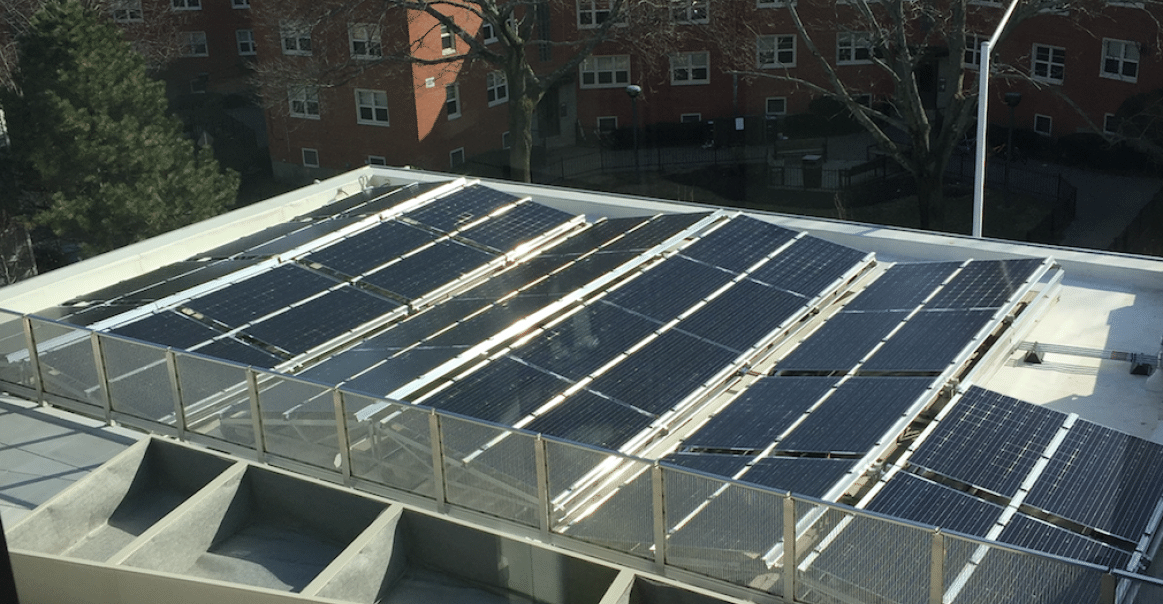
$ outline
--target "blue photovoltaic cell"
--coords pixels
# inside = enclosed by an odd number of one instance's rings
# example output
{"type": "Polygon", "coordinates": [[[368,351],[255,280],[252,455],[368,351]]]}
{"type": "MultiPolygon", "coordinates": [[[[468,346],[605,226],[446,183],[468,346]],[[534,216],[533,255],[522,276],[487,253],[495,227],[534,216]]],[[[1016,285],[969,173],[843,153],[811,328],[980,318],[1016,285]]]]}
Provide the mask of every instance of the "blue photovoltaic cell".
{"type": "Polygon", "coordinates": [[[1059,556],[1096,564],[1108,568],[1128,569],[1131,556],[1130,552],[1122,550],[1051,524],[1036,519],[1019,512],[1011,518],[998,537],[998,541],[1059,556]]]}
{"type": "Polygon", "coordinates": [[[552,301],[544,297],[529,298],[515,297],[500,303],[495,304],[487,309],[461,321],[447,330],[425,341],[424,345],[437,346],[469,346],[477,344],[497,334],[519,320],[539,310],[552,301]]]}
{"type": "Polygon", "coordinates": [[[404,215],[410,219],[447,233],[458,229],[489,214],[502,206],[517,201],[518,197],[479,185],[473,185],[452,193],[408,213],[404,215]]]}
{"type": "Polygon", "coordinates": [[[602,251],[582,258],[567,267],[548,276],[544,279],[524,289],[521,295],[547,295],[557,299],[586,285],[624,264],[637,255],[627,252],[606,252],[602,251]]]}
{"type": "Polygon", "coordinates": [[[305,261],[318,263],[350,276],[357,276],[399,257],[435,239],[433,234],[397,221],[388,221],[339,241],[334,244],[310,254],[304,258],[305,261]]]}
{"type": "Polygon", "coordinates": [[[938,263],[921,263],[899,264],[888,269],[846,306],[846,310],[913,310],[925,299],[961,265],[957,262],[942,262],[938,263]]]}
{"type": "Polygon", "coordinates": [[[712,377],[730,365],[737,355],[730,351],[671,330],[652,341],[590,383],[589,388],[655,415],[659,415],[673,407],[712,377]]]}
{"type": "Polygon", "coordinates": [[[824,292],[825,288],[856,266],[869,254],[865,252],[832,243],[810,236],[806,236],[797,240],[781,253],[751,273],[751,277],[767,284],[812,298],[824,292]]]}
{"type": "Polygon", "coordinates": [[[683,448],[695,449],[759,451],[771,444],[827,392],[837,382],[837,378],[819,377],[770,377],[759,380],[683,442],[683,448]]]}
{"type": "Polygon", "coordinates": [[[1048,408],[1028,403],[977,387],[971,387],[908,459],[910,464],[1004,496],[1013,496],[1064,422],[1066,415],[1048,408]]]}
{"type": "Polygon", "coordinates": [[[926,304],[926,308],[993,308],[1003,306],[1045,260],[1039,259],[1023,259],[1019,260],[981,261],[971,262],[956,275],[926,304]]]}
{"type": "Polygon", "coordinates": [[[243,331],[258,340],[276,346],[293,354],[299,354],[398,308],[400,304],[356,289],[347,285],[248,327],[243,331]]]}
{"type": "Polygon", "coordinates": [[[866,506],[868,510],[973,536],[984,537],[999,519],[1003,510],[1001,506],[934,482],[907,472],[897,472],[866,506]]]}
{"type": "Polygon", "coordinates": [[[420,377],[443,363],[468,350],[466,346],[450,347],[430,347],[420,346],[403,352],[395,351],[386,359],[356,376],[345,382],[344,387],[378,396],[384,396],[420,377]]]}
{"type": "Polygon", "coordinates": [[[162,311],[110,330],[111,333],[167,346],[184,349],[216,337],[222,333],[181,314],[167,311],[162,311]]]}
{"type": "Polygon", "coordinates": [[[85,308],[92,309],[97,302],[105,302],[126,306],[137,307],[172,295],[208,282],[261,261],[256,259],[201,261],[188,261],[178,262],[120,282],[114,285],[74,298],[67,303],[70,307],[78,301],[85,301],[91,303],[85,308]]]}
{"type": "Polygon", "coordinates": [[[240,254],[245,251],[271,242],[297,230],[304,229],[307,225],[301,222],[284,222],[266,228],[207,251],[198,254],[197,257],[204,258],[226,258],[240,254]]]}
{"type": "Polygon", "coordinates": [[[532,202],[525,202],[497,216],[493,217],[481,224],[459,234],[461,237],[502,252],[514,249],[518,244],[528,241],[572,220],[573,216],[565,212],[532,202]]]}
{"type": "Polygon", "coordinates": [[[581,309],[514,352],[517,356],[529,363],[574,380],[581,379],[615,358],[658,328],[658,324],[614,306],[600,302],[581,309]]]}
{"type": "Polygon", "coordinates": [[[785,438],[776,446],[779,451],[822,453],[866,453],[877,443],[896,436],[885,433],[901,418],[932,383],[931,378],[864,378],[856,377],[845,382],[785,438]]]}
{"type": "Polygon", "coordinates": [[[1079,419],[1073,426],[1030,491],[1024,503],[1136,543],[1148,529],[1151,516],[1163,493],[1163,446],[1079,419]]]}
{"type": "Polygon", "coordinates": [[[860,372],[943,372],[994,316],[995,310],[971,310],[967,311],[929,312],[923,311],[916,314],[861,366],[860,372]]]}
{"type": "Polygon", "coordinates": [[[832,317],[819,329],[777,363],[775,369],[779,371],[848,372],[906,318],[905,313],[889,312],[870,312],[866,313],[840,313],[832,317]]]}
{"type": "Polygon", "coordinates": [[[663,323],[670,321],[721,287],[733,278],[731,274],[681,257],[672,257],[635,278],[627,284],[612,292],[604,300],[642,314],[663,323]]]}
{"type": "Polygon", "coordinates": [[[506,357],[502,357],[492,361],[481,369],[459,380],[446,389],[423,401],[423,404],[444,410],[497,423],[511,425],[531,413],[557,394],[569,387],[570,383],[544,372],[506,357]]]}
{"type": "Polygon", "coordinates": [[[571,257],[550,255],[535,257],[515,265],[499,275],[493,276],[479,285],[457,296],[458,299],[479,299],[494,300],[528,286],[533,283],[545,278],[551,273],[574,261],[571,257]]]}
{"type": "Polygon", "coordinates": [[[750,268],[754,263],[767,256],[796,236],[797,232],[745,216],[740,216],[733,219],[723,226],[700,239],[682,251],[684,256],[738,273],[750,268]]]}
{"type": "Polygon", "coordinates": [[[727,477],[732,477],[748,463],[752,458],[751,456],[705,453],[690,453],[678,452],[665,457],[662,461],[679,467],[691,469],[706,473],[727,477]]]}
{"type": "Polygon", "coordinates": [[[488,263],[494,256],[482,251],[464,245],[451,242],[442,242],[410,256],[366,277],[368,283],[411,300],[423,296],[475,269],[488,263]]]}
{"type": "Polygon", "coordinates": [[[634,409],[602,397],[586,390],[582,390],[566,399],[560,404],[526,425],[527,430],[613,450],[620,448],[624,443],[650,425],[654,418],[634,409]]]}
{"type": "Polygon", "coordinates": [[[799,311],[806,310],[804,298],[748,280],[742,280],[679,323],[677,327],[683,331],[709,340],[737,351],[746,350],[755,345],[799,311]]]}
{"type": "Polygon", "coordinates": [[[292,264],[284,264],[270,270],[202,296],[186,301],[185,306],[230,326],[239,326],[300,301],[336,285],[336,281],[292,264]]]}
{"type": "Polygon", "coordinates": [[[231,338],[223,338],[197,348],[195,352],[205,355],[238,363],[257,367],[270,368],[274,367],[285,360],[265,351],[231,338]]]}
{"type": "Polygon", "coordinates": [[[599,220],[583,230],[571,233],[568,239],[557,244],[547,250],[545,254],[564,256],[571,256],[586,253],[604,246],[648,221],[650,217],[631,217],[627,218],[607,219],[599,220]]]}
{"type": "Polygon", "coordinates": [[[358,216],[344,216],[311,223],[306,227],[246,250],[244,255],[251,256],[261,256],[268,257],[283,253],[305,245],[327,234],[337,231],[358,221],[358,216]]]}
{"type": "Polygon", "coordinates": [[[397,190],[373,199],[362,205],[356,206],[343,212],[343,215],[366,217],[396,206],[437,188],[449,184],[447,182],[411,183],[397,190]]]}
{"type": "Polygon", "coordinates": [[[654,247],[669,238],[709,216],[709,213],[697,213],[693,214],[678,214],[662,215],[654,218],[644,225],[628,233],[624,236],[608,244],[604,249],[612,251],[630,251],[641,252],[654,247]]]}
{"type": "Polygon", "coordinates": [[[772,488],[817,498],[822,497],[853,468],[856,460],[846,459],[801,458],[794,457],[766,457],[758,460],[739,479],[772,488]]]}

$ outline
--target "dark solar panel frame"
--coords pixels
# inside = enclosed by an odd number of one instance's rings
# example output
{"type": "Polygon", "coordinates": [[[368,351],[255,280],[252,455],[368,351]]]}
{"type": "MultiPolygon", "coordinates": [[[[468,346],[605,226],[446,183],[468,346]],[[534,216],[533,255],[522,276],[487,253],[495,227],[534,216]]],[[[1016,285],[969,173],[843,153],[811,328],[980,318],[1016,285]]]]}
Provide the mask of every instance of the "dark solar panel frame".
{"type": "Polygon", "coordinates": [[[1025,283],[1045,261],[1041,259],[1017,259],[1019,260],[976,261],[969,263],[926,303],[926,308],[934,309],[949,308],[994,308],[1003,306],[1025,283]]]}
{"type": "Polygon", "coordinates": [[[590,445],[616,450],[647,427],[656,419],[635,409],[608,399],[586,390],[582,390],[568,397],[557,406],[536,418],[523,428],[527,430],[590,445]]]}
{"type": "Polygon", "coordinates": [[[242,364],[265,368],[272,368],[282,363],[285,359],[246,343],[229,337],[217,339],[206,345],[198,347],[194,352],[201,354],[242,364]]]}
{"type": "Polygon", "coordinates": [[[690,245],[681,252],[684,256],[737,273],[741,273],[794,238],[798,232],[745,216],[739,216],[690,245]]]}
{"type": "Polygon", "coordinates": [[[857,460],[796,457],[765,457],[758,460],[738,479],[771,488],[811,497],[821,498],[840,482],[855,466],[857,460]]]}
{"type": "Polygon", "coordinates": [[[506,252],[514,249],[520,244],[544,235],[574,219],[574,215],[546,206],[531,202],[522,203],[507,211],[461,233],[457,236],[501,252],[506,252]]]}
{"type": "Polygon", "coordinates": [[[368,283],[409,300],[416,299],[454,281],[468,273],[485,265],[496,257],[483,251],[461,244],[449,241],[444,241],[420,251],[369,275],[363,279],[368,283]]]}
{"type": "Polygon", "coordinates": [[[644,225],[628,233],[623,237],[609,243],[603,248],[612,251],[627,251],[640,252],[648,250],[708,217],[711,213],[694,213],[692,214],[677,214],[661,215],[652,219],[644,225]]]}
{"type": "Polygon", "coordinates": [[[677,256],[668,259],[646,271],[604,297],[604,301],[644,315],[661,323],[668,323],[735,278],[731,273],[677,256]]]}
{"type": "Polygon", "coordinates": [[[846,310],[912,310],[916,308],[940,286],[961,264],[957,262],[938,262],[936,263],[917,263],[899,264],[891,267],[846,305],[846,310]]]}
{"type": "Polygon", "coordinates": [[[580,309],[515,351],[514,354],[529,363],[571,379],[578,380],[590,374],[618,356],[656,330],[659,324],[611,305],[598,303],[580,309]]]}
{"type": "Polygon", "coordinates": [[[484,367],[458,380],[449,387],[422,401],[426,405],[447,411],[496,423],[511,425],[530,414],[571,385],[562,379],[508,357],[501,357],[491,361],[484,367]]]}
{"type": "Polygon", "coordinates": [[[931,312],[922,311],[915,314],[876,351],[860,368],[860,373],[894,372],[939,373],[945,370],[993,318],[996,310],[961,310],[945,312],[941,311],[931,312]]]}
{"type": "Polygon", "coordinates": [[[885,433],[898,421],[932,384],[932,378],[871,378],[855,377],[843,383],[801,423],[776,445],[776,451],[815,453],[836,453],[863,454],[869,452],[876,443],[893,436],[885,433]]]}
{"type": "Polygon", "coordinates": [[[385,221],[305,256],[303,260],[307,262],[315,262],[349,276],[359,276],[371,270],[435,240],[437,236],[429,232],[398,221],[385,221]]]}
{"type": "Polygon", "coordinates": [[[830,318],[825,324],[776,364],[775,369],[781,372],[835,372],[846,373],[852,369],[898,326],[906,317],[906,313],[892,312],[870,312],[866,313],[839,313],[830,318]]]}
{"type": "Polygon", "coordinates": [[[868,253],[836,244],[811,236],[804,236],[794,242],[782,252],[749,274],[753,279],[775,287],[813,298],[823,293],[826,288],[858,265],[867,257],[868,253]]]}
{"type": "Polygon", "coordinates": [[[168,311],[162,311],[107,330],[112,333],[152,343],[186,349],[200,343],[208,341],[223,333],[180,313],[168,311]]]}
{"type": "Polygon", "coordinates": [[[518,197],[480,185],[472,185],[444,196],[430,203],[405,214],[408,219],[418,222],[444,233],[451,233],[486,216],[504,206],[517,201],[518,197]]]}
{"type": "Polygon", "coordinates": [[[401,307],[399,303],[364,292],[350,286],[344,285],[319,297],[247,327],[243,332],[258,340],[271,344],[295,355],[302,353],[401,307]]]}
{"type": "Polygon", "coordinates": [[[680,322],[677,327],[683,331],[717,343],[736,351],[745,351],[756,345],[786,321],[807,308],[803,298],[750,280],[742,280],[680,322]]]}
{"type": "Polygon", "coordinates": [[[933,526],[971,536],[985,537],[1001,517],[1004,507],[907,472],[898,472],[891,477],[881,489],[865,506],[867,510],[933,526]]]}
{"type": "Polygon", "coordinates": [[[1132,556],[1131,552],[1120,549],[1068,530],[1036,519],[1018,512],[1009,520],[997,539],[1001,542],[1106,567],[1127,570],[1132,556]]]}
{"type": "Polygon", "coordinates": [[[838,382],[837,378],[821,377],[769,377],[757,381],[694,433],[684,440],[682,446],[687,449],[760,451],[770,445],[838,382]]]}
{"type": "Polygon", "coordinates": [[[184,305],[211,318],[233,327],[237,327],[319,293],[336,285],[337,281],[293,264],[282,264],[272,269],[206,294],[186,301],[184,305]]]}
{"type": "Polygon", "coordinates": [[[316,240],[321,237],[339,230],[358,222],[361,218],[354,216],[343,216],[336,218],[313,222],[308,224],[303,228],[245,250],[242,254],[248,256],[270,257],[296,249],[316,240]]]}

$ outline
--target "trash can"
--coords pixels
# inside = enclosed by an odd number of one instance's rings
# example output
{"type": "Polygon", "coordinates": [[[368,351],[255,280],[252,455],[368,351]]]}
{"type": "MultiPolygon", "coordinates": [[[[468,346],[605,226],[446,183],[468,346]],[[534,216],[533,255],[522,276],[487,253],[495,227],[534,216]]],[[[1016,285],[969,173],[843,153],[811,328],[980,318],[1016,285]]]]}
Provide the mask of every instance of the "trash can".
{"type": "Polygon", "coordinates": [[[812,188],[817,189],[822,187],[823,156],[816,154],[811,154],[802,156],[803,187],[806,189],[812,188]]]}

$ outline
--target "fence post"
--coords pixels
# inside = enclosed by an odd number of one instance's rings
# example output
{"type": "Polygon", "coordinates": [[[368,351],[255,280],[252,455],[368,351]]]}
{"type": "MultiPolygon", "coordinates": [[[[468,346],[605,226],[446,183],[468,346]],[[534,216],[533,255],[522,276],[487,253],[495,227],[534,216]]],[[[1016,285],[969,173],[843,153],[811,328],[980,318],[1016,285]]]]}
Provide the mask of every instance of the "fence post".
{"type": "Polygon", "coordinates": [[[165,357],[171,388],[171,392],[175,407],[175,421],[178,439],[182,441],[186,441],[186,433],[187,427],[180,382],[177,367],[177,357],[172,347],[168,347],[165,352],[165,357]]]}
{"type": "Polygon", "coordinates": [[[37,391],[37,402],[42,405],[46,404],[44,396],[45,392],[43,375],[38,353],[36,340],[32,325],[31,317],[24,315],[22,321],[32,374],[35,381],[35,387],[37,391]]]}
{"type": "Polygon", "coordinates": [[[333,388],[333,402],[337,423],[337,434],[338,440],[341,470],[345,483],[351,483],[352,471],[350,441],[347,426],[346,418],[345,401],[343,393],[339,388],[333,388]]]}
{"type": "Polygon", "coordinates": [[[447,510],[447,494],[444,470],[441,423],[440,417],[433,408],[429,416],[430,438],[434,478],[434,495],[437,511],[443,513],[447,510]]]}
{"type": "Polygon", "coordinates": [[[547,445],[543,437],[540,433],[535,436],[534,445],[537,484],[539,504],[538,516],[543,540],[548,541],[549,534],[551,529],[551,513],[550,492],[548,478],[548,466],[547,445]]]}
{"type": "Polygon", "coordinates": [[[665,488],[663,472],[659,462],[655,461],[651,469],[652,477],[653,512],[655,556],[655,564],[660,573],[664,572],[666,560],[666,521],[664,488],[665,488]]]}
{"type": "Polygon", "coordinates": [[[944,568],[946,547],[944,534],[937,528],[932,531],[931,552],[930,577],[929,604],[942,604],[944,591],[944,568]]]}
{"type": "Polygon", "coordinates": [[[790,493],[784,495],[783,510],[783,599],[788,602],[794,602],[796,594],[796,574],[797,562],[796,541],[797,537],[796,528],[795,502],[790,493]]]}
{"type": "Polygon", "coordinates": [[[91,343],[94,356],[94,362],[99,385],[102,391],[102,401],[104,409],[104,419],[107,424],[112,422],[112,397],[109,388],[109,384],[102,344],[98,332],[92,331],[90,334],[91,343]]]}
{"type": "Polygon", "coordinates": [[[1100,591],[1098,604],[1115,604],[1117,592],[1117,579],[1109,570],[1100,577],[1100,591]]]}
{"type": "Polygon", "coordinates": [[[265,463],[266,454],[265,441],[265,437],[263,429],[263,422],[261,414],[261,407],[259,401],[259,390],[257,377],[257,373],[253,368],[247,367],[246,372],[249,399],[252,418],[252,428],[254,432],[255,448],[256,458],[259,463],[265,463]]]}

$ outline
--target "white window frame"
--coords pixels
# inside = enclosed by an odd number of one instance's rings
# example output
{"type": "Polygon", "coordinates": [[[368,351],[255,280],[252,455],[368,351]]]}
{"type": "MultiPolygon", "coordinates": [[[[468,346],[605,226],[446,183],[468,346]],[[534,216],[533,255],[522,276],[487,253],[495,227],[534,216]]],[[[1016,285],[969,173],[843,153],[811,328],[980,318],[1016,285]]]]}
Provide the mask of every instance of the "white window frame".
{"type": "Polygon", "coordinates": [[[492,71],[486,74],[486,97],[488,102],[488,106],[491,107],[508,102],[508,93],[507,78],[505,72],[499,71],[492,71]]]}
{"type": "Polygon", "coordinates": [[[511,142],[510,131],[506,131],[502,133],[501,140],[502,149],[507,150],[511,148],[511,142]]]}
{"type": "Polygon", "coordinates": [[[1034,117],[1033,128],[1035,132],[1044,136],[1052,136],[1052,116],[1041,114],[1035,114],[1034,117]],[[1045,131],[1039,129],[1039,124],[1044,118],[1046,125],[1045,131]]]}
{"type": "Polygon", "coordinates": [[[456,35],[448,25],[441,24],[439,28],[440,35],[441,51],[443,55],[448,55],[456,53],[456,35]]]}
{"type": "Polygon", "coordinates": [[[466,162],[465,151],[464,147],[461,147],[454,149],[449,152],[450,167],[453,171],[464,166],[466,162]]]}
{"type": "Polygon", "coordinates": [[[288,90],[289,114],[292,117],[307,119],[320,119],[320,109],[319,88],[312,86],[300,86],[288,90]]]}
{"type": "Polygon", "coordinates": [[[988,37],[972,33],[965,34],[964,50],[961,63],[963,68],[978,70],[981,62],[981,46],[982,42],[987,41],[988,37]]]}
{"type": "Polygon", "coordinates": [[[207,91],[209,77],[209,73],[201,73],[190,80],[190,92],[193,94],[205,94],[207,91]]]}
{"type": "Polygon", "coordinates": [[[462,106],[459,91],[459,84],[454,83],[445,85],[446,96],[445,103],[445,108],[449,120],[458,119],[462,114],[462,106]],[[454,103],[455,111],[449,109],[450,103],[454,103]]]}
{"type": "Polygon", "coordinates": [[[1102,44],[1103,54],[1100,66],[1100,76],[1106,78],[1129,82],[1137,82],[1139,70],[1141,66],[1141,56],[1138,43],[1131,41],[1104,38],[1102,44]],[[1133,74],[1129,75],[1124,73],[1128,65],[1133,65],[1133,74]],[[1113,61],[1114,71],[1108,70],[1113,61]]]}
{"type": "Polygon", "coordinates": [[[320,167],[318,150],[314,148],[301,148],[301,153],[302,165],[305,167],[316,168],[320,167]],[[309,159],[309,155],[313,157],[313,159],[309,159]]]}
{"type": "Polygon", "coordinates": [[[702,24],[709,23],[709,0],[671,0],[671,15],[673,20],[680,23],[695,23],[702,24]]]}
{"type": "Polygon", "coordinates": [[[842,31],[837,33],[836,44],[836,65],[851,65],[868,64],[872,62],[872,47],[871,34],[867,32],[842,31]]]}
{"type": "Polygon", "coordinates": [[[380,26],[376,24],[362,23],[349,24],[349,48],[352,58],[361,59],[376,59],[383,56],[380,26]]]}
{"type": "Polygon", "coordinates": [[[193,11],[202,9],[201,0],[171,0],[171,5],[173,10],[186,10],[193,11]]]}
{"type": "Polygon", "coordinates": [[[756,8],[782,8],[787,6],[787,0],[757,0],[756,8]]]}
{"type": "Polygon", "coordinates": [[[1065,60],[1065,48],[1036,43],[1032,45],[1031,58],[1031,76],[1036,80],[1053,83],[1060,83],[1064,82],[1065,60]],[[1040,51],[1045,51],[1045,56],[1040,56],[1040,51]],[[1057,75],[1055,75],[1055,68],[1057,68],[1057,75]]]}
{"type": "Polygon", "coordinates": [[[312,54],[313,47],[310,28],[308,24],[297,22],[284,22],[280,24],[280,30],[281,46],[283,54],[290,55],[308,56],[312,54]]]}
{"type": "Polygon", "coordinates": [[[765,115],[771,116],[772,115],[787,115],[787,97],[767,97],[765,100],[765,115]],[[782,106],[782,109],[778,111],[772,111],[771,109],[773,101],[779,102],[782,106]]]}
{"type": "Polygon", "coordinates": [[[232,8],[237,9],[250,9],[250,0],[231,0],[232,8]]]}
{"type": "Polygon", "coordinates": [[[579,84],[582,89],[603,88],[623,88],[630,84],[630,55],[592,55],[584,60],[579,67],[579,84]]]}
{"type": "Polygon", "coordinates": [[[705,85],[710,83],[710,51],[692,51],[673,54],[670,57],[670,67],[671,85],[705,85]],[[701,70],[701,77],[698,77],[701,70]]]}
{"type": "Polygon", "coordinates": [[[113,0],[110,6],[110,10],[113,20],[117,22],[143,22],[143,17],[142,4],[141,0],[113,0]]]}
{"type": "Polygon", "coordinates": [[[188,32],[181,32],[181,56],[186,57],[205,57],[209,56],[207,35],[204,31],[192,31],[188,32]]]}
{"type": "Polygon", "coordinates": [[[357,112],[357,123],[367,125],[390,126],[387,92],[381,90],[355,89],[354,93],[357,112]]]}
{"type": "Polygon", "coordinates": [[[498,41],[496,29],[490,21],[482,21],[479,33],[481,34],[483,43],[488,44],[493,43],[498,41]]]}
{"type": "Polygon", "coordinates": [[[1103,130],[1104,134],[1113,135],[1118,135],[1119,133],[1116,115],[1111,113],[1105,113],[1103,120],[1103,130]],[[1111,128],[1112,122],[1116,122],[1113,130],[1112,128],[1111,128]]]}
{"type": "Polygon", "coordinates": [[[757,36],[757,58],[758,66],[765,69],[780,68],[791,68],[796,66],[797,50],[797,36],[793,34],[772,34],[757,36]],[[790,48],[786,47],[790,41],[790,48]]]}
{"type": "Polygon", "coordinates": [[[365,161],[366,165],[387,166],[386,157],[382,156],[374,155],[368,155],[365,161]]]}
{"type": "Polygon", "coordinates": [[[596,120],[596,130],[600,133],[617,131],[618,127],[618,116],[599,116],[596,120]],[[607,124],[612,124],[612,127],[603,129],[603,121],[607,124]]]}
{"type": "Polygon", "coordinates": [[[240,29],[236,31],[236,43],[239,56],[252,56],[256,54],[256,42],[253,30],[249,29],[240,29]]]}
{"type": "Polygon", "coordinates": [[[577,0],[577,27],[580,29],[590,29],[600,27],[610,16],[612,0],[577,0]]]}

